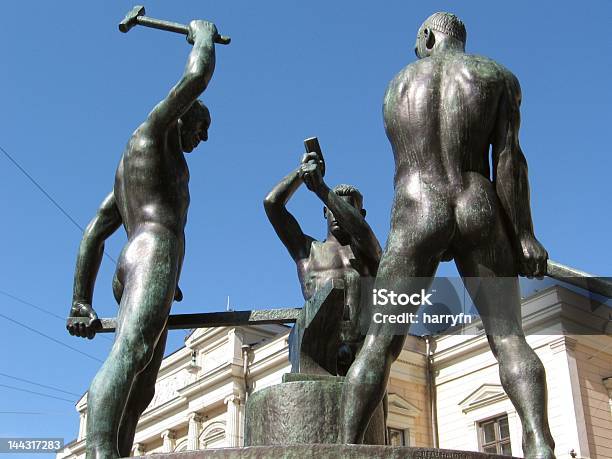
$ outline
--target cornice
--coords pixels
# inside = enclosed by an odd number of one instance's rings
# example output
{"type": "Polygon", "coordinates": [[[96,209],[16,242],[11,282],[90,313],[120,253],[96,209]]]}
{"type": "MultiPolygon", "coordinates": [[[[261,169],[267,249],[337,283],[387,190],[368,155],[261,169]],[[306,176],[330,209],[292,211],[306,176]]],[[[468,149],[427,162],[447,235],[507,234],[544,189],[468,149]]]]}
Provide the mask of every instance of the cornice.
{"type": "Polygon", "coordinates": [[[289,364],[288,355],[288,347],[284,347],[272,353],[267,355],[262,359],[252,363],[249,367],[248,377],[252,379],[256,376],[268,370],[277,367],[281,363],[289,364]]]}
{"type": "Polygon", "coordinates": [[[218,383],[223,382],[227,383],[236,378],[242,379],[242,368],[229,362],[218,367],[209,374],[177,390],[178,394],[186,399],[199,392],[208,389],[218,383]]]}

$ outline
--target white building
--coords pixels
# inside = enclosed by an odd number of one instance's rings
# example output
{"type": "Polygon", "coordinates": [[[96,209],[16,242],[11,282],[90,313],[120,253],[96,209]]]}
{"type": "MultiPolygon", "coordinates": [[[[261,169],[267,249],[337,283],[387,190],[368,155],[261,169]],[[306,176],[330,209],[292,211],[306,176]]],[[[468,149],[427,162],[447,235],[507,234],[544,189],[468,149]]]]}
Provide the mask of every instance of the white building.
{"type": "MultiPolygon", "coordinates": [[[[133,455],[243,445],[244,409],[246,397],[254,391],[280,382],[283,374],[289,371],[287,339],[289,327],[268,325],[253,327],[230,327],[196,330],[185,340],[185,346],[164,359],[157,380],[155,397],[138,424],[133,455]]],[[[516,411],[501,387],[497,367],[483,331],[474,323],[467,334],[442,336],[431,340],[409,336],[400,356],[393,365],[390,378],[388,427],[393,444],[480,451],[504,451],[522,457],[520,422],[516,411]]],[[[524,328],[530,344],[542,360],[547,372],[549,418],[558,458],[612,458],[612,337],[595,328],[600,326],[605,307],[591,311],[592,303],[588,298],[563,287],[555,286],[539,292],[523,302],[524,328]],[[578,325],[584,334],[567,336],[567,329],[575,330],[578,325]]],[[[58,458],[84,458],[85,447],[86,395],[76,404],[80,425],[77,439],[67,445],[58,458]]]]}

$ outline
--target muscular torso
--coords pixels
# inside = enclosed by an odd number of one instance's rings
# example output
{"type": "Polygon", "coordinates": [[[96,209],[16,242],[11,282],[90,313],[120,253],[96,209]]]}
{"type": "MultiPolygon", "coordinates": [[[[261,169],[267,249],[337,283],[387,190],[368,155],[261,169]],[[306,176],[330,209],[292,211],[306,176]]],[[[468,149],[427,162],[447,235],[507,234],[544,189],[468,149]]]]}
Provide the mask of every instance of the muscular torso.
{"type": "Polygon", "coordinates": [[[393,148],[396,165],[396,187],[405,188],[408,196],[414,181],[435,183],[439,192],[453,195],[462,189],[464,172],[475,172],[487,178],[490,174],[488,154],[491,137],[495,124],[498,103],[508,71],[490,59],[479,56],[449,52],[419,60],[407,66],[391,81],[385,96],[383,111],[386,132],[393,148]]]}
{"type": "Polygon", "coordinates": [[[340,279],[344,281],[345,287],[344,305],[338,305],[344,309],[343,319],[346,323],[342,330],[342,337],[344,341],[353,341],[359,339],[358,317],[360,304],[361,284],[361,279],[372,275],[367,266],[353,250],[350,244],[344,245],[334,241],[312,241],[310,248],[310,253],[308,257],[297,262],[298,274],[305,300],[311,298],[317,289],[321,288],[332,279],[340,279]]]}
{"type": "Polygon", "coordinates": [[[141,233],[149,231],[163,233],[176,238],[179,243],[179,266],[184,253],[184,230],[190,198],[188,189],[189,175],[188,167],[181,149],[176,126],[172,127],[167,133],[155,136],[148,133],[142,125],[137,129],[129,141],[116,173],[114,190],[117,203],[130,242],[141,233]]]}
{"type": "Polygon", "coordinates": [[[416,61],[403,69],[390,83],[384,99],[383,113],[386,132],[393,149],[396,167],[395,178],[395,196],[392,221],[392,234],[414,231],[408,240],[419,239],[422,245],[432,247],[439,257],[452,246],[454,237],[459,233],[464,239],[479,238],[497,216],[498,202],[490,177],[489,150],[495,130],[499,104],[507,83],[514,76],[502,66],[488,58],[456,52],[447,52],[416,61]]]}

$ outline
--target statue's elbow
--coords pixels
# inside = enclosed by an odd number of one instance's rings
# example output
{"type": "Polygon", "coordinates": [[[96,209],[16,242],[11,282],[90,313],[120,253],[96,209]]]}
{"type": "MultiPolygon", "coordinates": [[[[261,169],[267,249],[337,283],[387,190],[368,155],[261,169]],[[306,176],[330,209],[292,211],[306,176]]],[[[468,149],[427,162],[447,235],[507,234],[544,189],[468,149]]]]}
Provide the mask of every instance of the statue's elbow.
{"type": "Polygon", "coordinates": [[[99,226],[99,221],[100,217],[99,212],[98,213],[89,223],[86,227],[83,233],[82,240],[83,243],[95,238],[95,235],[97,231],[97,227],[99,226]]]}
{"type": "Polygon", "coordinates": [[[81,247],[86,250],[90,247],[98,246],[104,243],[104,219],[105,215],[102,211],[98,211],[98,213],[87,226],[84,231],[81,243],[81,247]]]}
{"type": "Polygon", "coordinates": [[[263,203],[264,208],[267,212],[273,209],[277,206],[277,201],[273,193],[271,192],[264,198],[263,203]]]}

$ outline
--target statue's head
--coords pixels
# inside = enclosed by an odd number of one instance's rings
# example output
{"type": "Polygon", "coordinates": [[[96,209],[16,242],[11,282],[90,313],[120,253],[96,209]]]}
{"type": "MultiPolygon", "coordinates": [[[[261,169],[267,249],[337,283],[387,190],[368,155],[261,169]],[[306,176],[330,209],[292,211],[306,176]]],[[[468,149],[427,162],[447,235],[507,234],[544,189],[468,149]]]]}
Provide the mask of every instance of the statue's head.
{"type": "MultiPolygon", "coordinates": [[[[351,185],[342,184],[335,186],[332,190],[333,192],[351,205],[361,213],[365,218],[366,214],[366,210],[363,207],[363,196],[357,188],[351,185]]],[[[334,235],[338,240],[346,239],[347,233],[342,229],[331,211],[325,206],[323,210],[324,214],[324,217],[327,221],[328,232],[334,235]]]]}
{"type": "Polygon", "coordinates": [[[208,109],[200,100],[196,99],[189,109],[182,115],[179,121],[180,138],[181,142],[181,147],[184,152],[191,152],[197,147],[200,142],[208,140],[208,130],[211,123],[211,117],[208,109]]]}
{"type": "Polygon", "coordinates": [[[415,52],[418,58],[423,58],[431,56],[438,50],[449,49],[464,51],[467,35],[465,25],[458,17],[451,13],[442,12],[438,12],[433,14],[425,20],[419,29],[417,35],[415,47],[415,52]]]}

